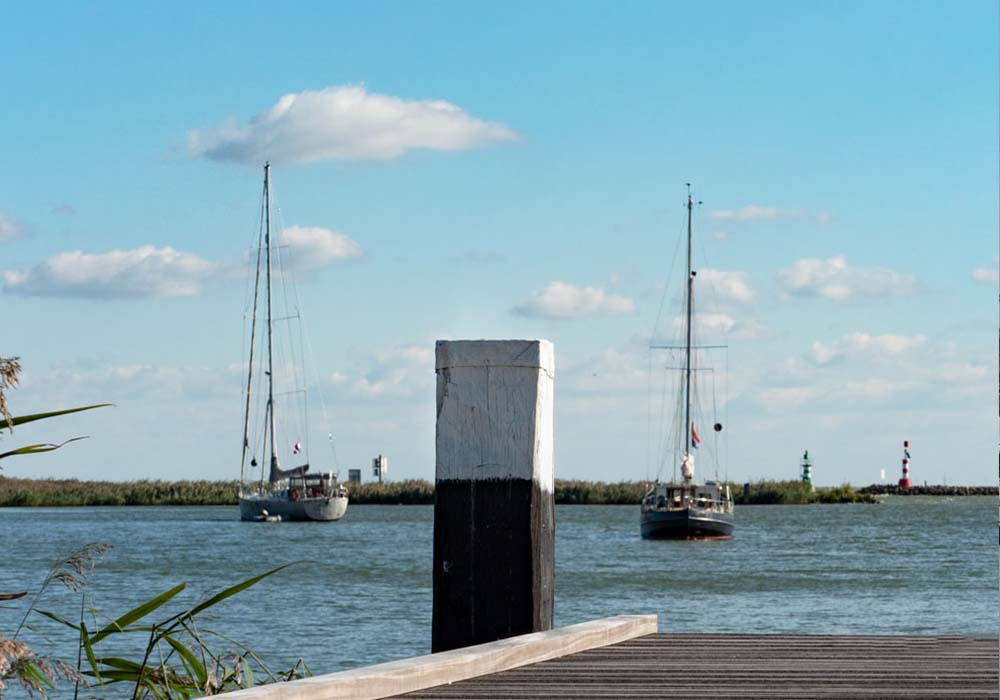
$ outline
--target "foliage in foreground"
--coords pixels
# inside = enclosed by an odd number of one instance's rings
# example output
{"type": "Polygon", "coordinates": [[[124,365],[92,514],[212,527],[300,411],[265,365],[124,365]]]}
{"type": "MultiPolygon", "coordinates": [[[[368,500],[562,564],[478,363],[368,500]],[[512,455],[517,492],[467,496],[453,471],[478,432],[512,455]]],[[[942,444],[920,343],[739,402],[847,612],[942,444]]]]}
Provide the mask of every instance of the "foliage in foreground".
{"type": "MultiPolygon", "coordinates": [[[[0,697],[13,679],[30,695],[37,693],[44,697],[58,690],[61,698],[67,696],[66,685],[73,685],[73,698],[78,698],[83,688],[86,697],[104,697],[106,692],[118,697],[147,700],[195,698],[268,683],[296,679],[311,673],[301,660],[286,672],[274,673],[250,648],[200,625],[197,615],[284,569],[288,564],[268,571],[230,587],[190,607],[152,622],[148,619],[187,588],[183,582],[112,619],[92,607],[88,589],[95,562],[111,548],[107,545],[90,544],[55,564],[40,587],[27,604],[20,623],[9,638],[0,633],[0,697]],[[39,623],[57,624],[69,628],[78,639],[78,652],[75,661],[56,659],[37,653],[17,638],[26,629],[45,637],[39,623]],[[70,616],[40,609],[45,591],[56,582],[80,594],[79,614],[70,616]],[[125,658],[104,650],[104,640],[120,640],[124,635],[139,642],[132,647],[143,650],[138,658],[125,658]],[[229,648],[219,652],[220,642],[229,648]]],[[[0,594],[0,600],[28,600],[26,592],[0,594]]]]}
{"type": "MultiPolygon", "coordinates": [[[[0,433],[4,429],[12,433],[15,426],[37,421],[107,406],[111,404],[99,404],[27,415],[13,416],[8,407],[5,392],[17,386],[22,368],[19,361],[20,357],[0,358],[0,433]]],[[[13,456],[35,454],[56,450],[71,442],[86,439],[87,436],[78,436],[66,440],[60,443],[41,443],[26,445],[10,450],[0,452],[0,460],[13,456]]]]}

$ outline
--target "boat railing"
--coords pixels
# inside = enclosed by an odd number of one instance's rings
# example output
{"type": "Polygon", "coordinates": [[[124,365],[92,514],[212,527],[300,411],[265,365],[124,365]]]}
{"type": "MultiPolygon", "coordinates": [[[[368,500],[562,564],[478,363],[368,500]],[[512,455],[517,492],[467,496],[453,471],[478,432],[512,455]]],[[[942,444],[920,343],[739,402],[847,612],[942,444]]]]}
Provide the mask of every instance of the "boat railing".
{"type": "Polygon", "coordinates": [[[662,496],[654,497],[650,496],[643,500],[643,505],[649,507],[657,509],[664,509],[686,507],[695,507],[703,509],[720,509],[727,512],[731,506],[731,501],[724,498],[715,499],[709,498],[681,498],[667,499],[662,496]]]}

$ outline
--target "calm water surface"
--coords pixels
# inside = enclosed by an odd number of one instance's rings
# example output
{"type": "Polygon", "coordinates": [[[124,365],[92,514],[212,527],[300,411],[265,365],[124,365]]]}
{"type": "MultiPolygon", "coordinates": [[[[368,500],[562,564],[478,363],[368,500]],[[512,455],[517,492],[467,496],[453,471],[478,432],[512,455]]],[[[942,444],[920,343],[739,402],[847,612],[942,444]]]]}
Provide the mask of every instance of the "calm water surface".
{"type": "MultiPolygon", "coordinates": [[[[880,505],[755,506],[737,508],[737,537],[724,542],[650,542],[639,539],[638,506],[557,506],[556,625],[563,625],[624,613],[658,613],[661,631],[694,632],[885,634],[996,634],[998,623],[997,507],[995,498],[909,498],[890,498],[880,505]]],[[[93,580],[94,606],[113,617],[182,581],[188,582],[186,604],[282,563],[303,561],[214,608],[202,624],[248,644],[277,668],[303,657],[316,672],[326,672],[430,652],[432,507],[352,505],[343,521],[329,524],[260,524],[239,522],[236,507],[0,509],[4,546],[0,569],[0,592],[37,588],[52,562],[88,542],[111,543],[115,548],[98,565],[93,580]]],[[[74,617],[79,612],[79,598],[53,587],[41,606],[74,617]]],[[[17,606],[0,607],[0,632],[10,632],[19,618],[17,606]]],[[[67,643],[57,633],[49,631],[49,644],[67,643]]]]}

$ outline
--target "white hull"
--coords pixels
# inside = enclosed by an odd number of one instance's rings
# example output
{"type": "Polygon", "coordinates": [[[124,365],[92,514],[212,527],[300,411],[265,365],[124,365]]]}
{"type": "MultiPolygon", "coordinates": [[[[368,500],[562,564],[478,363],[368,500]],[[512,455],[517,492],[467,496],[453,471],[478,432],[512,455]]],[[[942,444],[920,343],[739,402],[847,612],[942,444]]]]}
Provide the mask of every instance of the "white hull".
{"type": "Polygon", "coordinates": [[[285,497],[257,494],[239,497],[241,521],[264,521],[268,518],[280,517],[282,521],[336,521],[343,517],[347,509],[348,503],[348,496],[315,497],[303,498],[293,501],[285,497]]]}

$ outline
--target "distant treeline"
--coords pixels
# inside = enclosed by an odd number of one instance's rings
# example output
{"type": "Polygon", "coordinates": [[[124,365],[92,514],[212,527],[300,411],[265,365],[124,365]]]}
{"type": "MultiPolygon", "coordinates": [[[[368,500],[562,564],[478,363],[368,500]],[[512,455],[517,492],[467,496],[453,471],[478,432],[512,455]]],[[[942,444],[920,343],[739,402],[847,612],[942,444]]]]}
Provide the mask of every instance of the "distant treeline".
{"type": "Polygon", "coordinates": [[[1000,490],[997,486],[958,486],[936,485],[916,485],[909,488],[901,488],[895,484],[880,484],[862,487],[858,492],[880,495],[918,495],[941,496],[996,496],[1000,490]]]}
{"type": "Polygon", "coordinates": [[[734,498],[738,504],[751,505],[829,503],[874,503],[878,501],[873,496],[855,489],[847,484],[835,487],[820,487],[810,490],[807,485],[800,481],[772,481],[762,480],[740,486],[732,485],[734,498]]]}
{"type": "MultiPolygon", "coordinates": [[[[0,507],[147,505],[236,505],[238,485],[237,481],[157,481],[147,480],[126,482],[41,479],[25,479],[0,476],[0,507]]],[[[738,505],[875,502],[873,486],[856,490],[848,485],[830,488],[822,487],[810,492],[799,481],[757,481],[747,485],[729,484],[738,505]]],[[[610,483],[574,480],[555,480],[555,499],[557,504],[603,505],[639,503],[647,487],[647,483],[630,481],[610,483]]],[[[379,483],[349,484],[351,504],[432,504],[434,500],[434,484],[422,479],[379,483]]],[[[913,491],[936,487],[914,487],[913,491]]],[[[969,490],[974,487],[952,487],[969,490]]]]}

